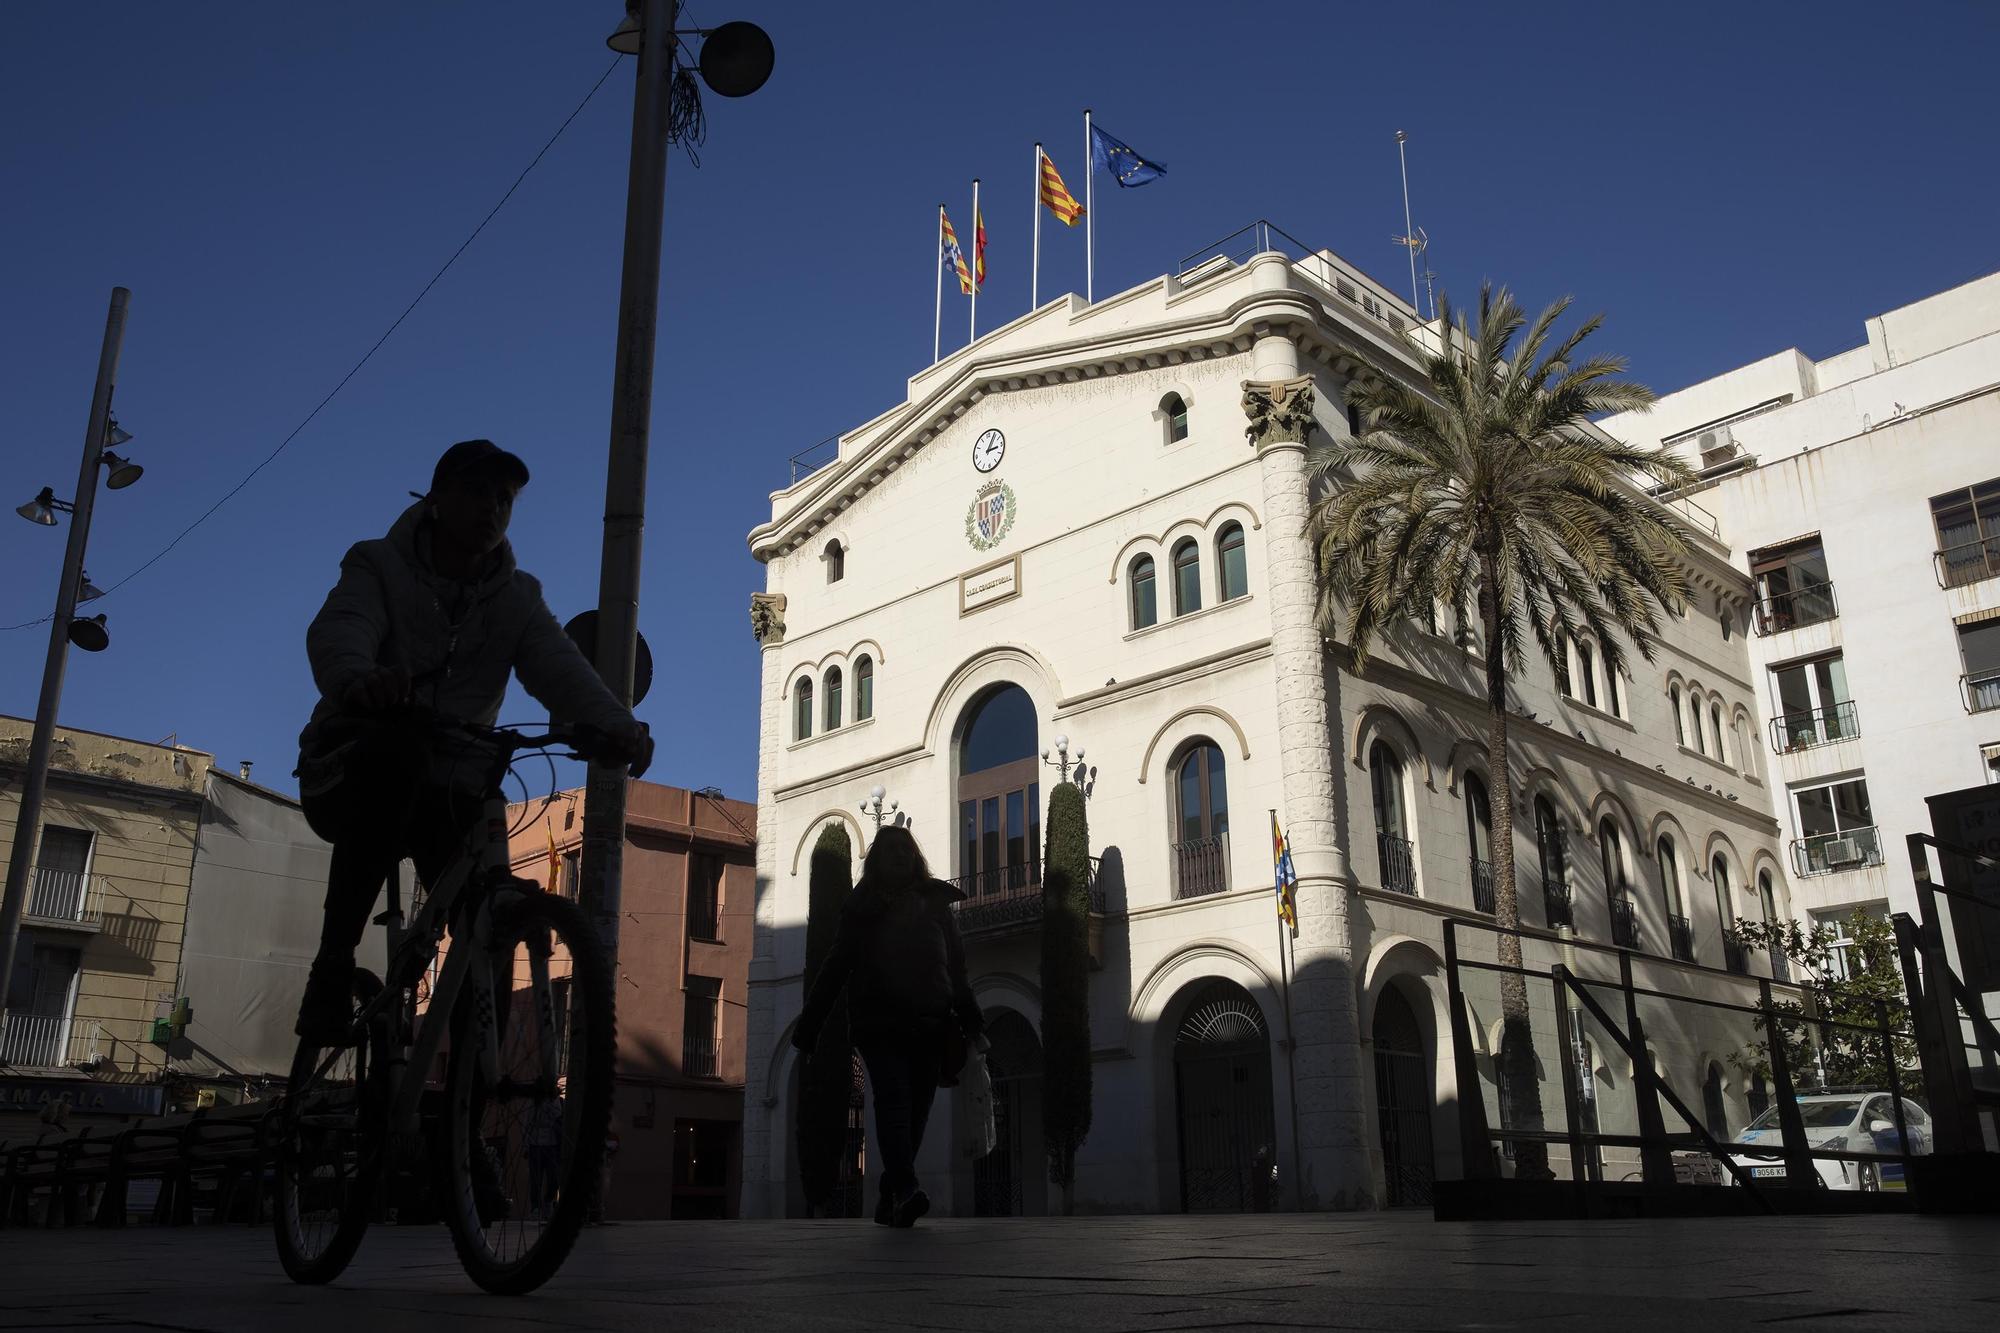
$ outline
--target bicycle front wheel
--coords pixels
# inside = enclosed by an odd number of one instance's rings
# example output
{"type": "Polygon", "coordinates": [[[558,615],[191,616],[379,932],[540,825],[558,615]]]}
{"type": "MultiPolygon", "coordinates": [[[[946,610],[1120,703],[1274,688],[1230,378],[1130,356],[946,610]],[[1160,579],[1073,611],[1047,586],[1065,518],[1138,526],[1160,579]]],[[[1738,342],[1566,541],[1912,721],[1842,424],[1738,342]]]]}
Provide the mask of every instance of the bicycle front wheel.
{"type": "MultiPolygon", "coordinates": [[[[274,1224],[278,1252],[285,1271],[297,1283],[322,1285],[341,1274],[359,1247],[373,1208],[383,1146],[372,1079],[376,1036],[365,1027],[358,1027],[349,1046],[328,1049],[303,1040],[295,1055],[281,1116],[276,1166],[274,1224]]],[[[354,998],[358,1009],[380,992],[380,984],[368,973],[357,971],[354,998]]]]}
{"type": "Polygon", "coordinates": [[[469,990],[458,1005],[447,1084],[446,1213],[455,1246],[468,1275],[488,1291],[517,1295],[537,1288],[556,1272],[575,1243],[601,1170],[611,1107],[615,1033],[614,993],[607,957],[582,912],[568,901],[537,892],[495,908],[487,951],[492,971],[494,1012],[480,1014],[469,990]]]}

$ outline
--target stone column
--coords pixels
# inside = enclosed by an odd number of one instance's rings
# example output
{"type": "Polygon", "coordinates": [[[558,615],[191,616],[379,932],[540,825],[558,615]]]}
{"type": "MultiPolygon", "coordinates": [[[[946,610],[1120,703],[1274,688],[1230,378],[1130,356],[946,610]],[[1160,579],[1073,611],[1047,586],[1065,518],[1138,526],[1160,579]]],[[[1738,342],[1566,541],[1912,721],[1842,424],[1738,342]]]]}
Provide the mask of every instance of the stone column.
{"type": "Polygon", "coordinates": [[[1317,588],[1314,557],[1306,532],[1308,497],[1303,455],[1313,427],[1313,377],[1300,374],[1296,344],[1284,334],[1263,334],[1252,352],[1255,379],[1243,382],[1248,439],[1260,460],[1282,779],[1282,815],[1298,878],[1298,925],[1291,996],[1294,1046],[1292,1061],[1304,1185],[1303,1208],[1348,1209],[1373,1207],[1357,1013],[1359,981],[1349,922],[1351,880],[1346,852],[1338,843],[1333,784],[1334,745],[1325,680],[1325,652],[1316,621],[1317,588]]]}
{"type": "Polygon", "coordinates": [[[765,1086],[779,1032],[776,937],[778,830],[775,806],[772,755],[782,748],[781,664],[776,651],[784,640],[783,594],[752,594],[752,629],[762,647],[753,954],[748,968],[745,1086],[743,1109],[740,1217],[752,1218],[784,1215],[786,1144],[772,1137],[774,1120],[782,1127],[786,1119],[780,1110],[786,1088],[765,1086]]]}

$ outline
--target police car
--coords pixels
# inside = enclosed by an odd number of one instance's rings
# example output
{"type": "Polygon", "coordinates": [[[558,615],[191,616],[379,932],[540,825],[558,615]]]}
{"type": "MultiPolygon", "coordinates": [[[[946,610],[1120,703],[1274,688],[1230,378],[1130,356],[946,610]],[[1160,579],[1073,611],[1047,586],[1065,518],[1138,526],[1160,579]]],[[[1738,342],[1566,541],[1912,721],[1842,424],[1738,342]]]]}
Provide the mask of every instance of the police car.
{"type": "MultiPolygon", "coordinates": [[[[1891,1094],[1885,1091],[1857,1090],[1803,1095],[1796,1098],[1808,1146],[1816,1151],[1898,1154],[1902,1151],[1891,1094]]],[[[1813,1161],[1823,1187],[1851,1191],[1901,1190],[1907,1188],[1900,1160],[1856,1161],[1815,1157],[1813,1161]]],[[[1734,1141],[1771,1149],[1773,1156],[1731,1155],[1733,1162],[1755,1179],[1783,1179],[1787,1170],[1777,1154],[1783,1147],[1778,1107],[1774,1104],[1757,1117],[1734,1141]]],[[[1933,1149],[1929,1113],[1906,1096],[1902,1100],[1911,1154],[1927,1154],[1933,1149]]]]}

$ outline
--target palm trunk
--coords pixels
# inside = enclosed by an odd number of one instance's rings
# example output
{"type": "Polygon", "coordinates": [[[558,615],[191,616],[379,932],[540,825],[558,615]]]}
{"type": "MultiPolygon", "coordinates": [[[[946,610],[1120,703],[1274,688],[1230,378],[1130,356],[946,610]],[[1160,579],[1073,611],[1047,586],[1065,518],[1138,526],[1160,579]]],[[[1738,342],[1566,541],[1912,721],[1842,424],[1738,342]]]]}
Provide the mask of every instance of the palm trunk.
{"type": "MultiPolygon", "coordinates": [[[[1499,574],[1495,557],[1489,552],[1482,557],[1480,607],[1483,632],[1488,709],[1487,750],[1495,917],[1498,925],[1498,963],[1511,970],[1500,972],[1502,1039],[1497,1057],[1505,1126],[1518,1131],[1540,1131],[1544,1125],[1525,975],[1521,974],[1522,955],[1514,854],[1513,801],[1508,753],[1507,670],[1501,640],[1498,600],[1499,574]]],[[[1518,1141],[1514,1146],[1517,1179],[1551,1179],[1546,1144],[1518,1141]]]]}

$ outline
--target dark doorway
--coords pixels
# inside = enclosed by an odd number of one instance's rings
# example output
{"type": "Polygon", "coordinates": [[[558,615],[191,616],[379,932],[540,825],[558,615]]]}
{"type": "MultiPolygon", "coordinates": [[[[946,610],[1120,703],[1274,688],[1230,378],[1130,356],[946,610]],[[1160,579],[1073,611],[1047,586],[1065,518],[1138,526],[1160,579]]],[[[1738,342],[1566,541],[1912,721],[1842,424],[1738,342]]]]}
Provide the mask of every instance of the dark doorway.
{"type": "Polygon", "coordinates": [[[1263,1211],[1273,1206],[1276,1145],[1268,1032],[1257,1004],[1239,985],[1219,979],[1204,983],[1189,1004],[1174,1043],[1182,1211],[1190,1212],[1263,1211]]]}
{"type": "Polygon", "coordinates": [[[973,1163],[973,1211],[976,1216],[1035,1216],[1044,1212],[1046,1197],[1041,1187],[1046,1165],[1042,1148],[1042,1058],[1039,1040],[1033,1028],[1017,1012],[1005,1011],[997,1015],[987,1029],[992,1045],[986,1056],[993,1087],[996,1145],[993,1151],[973,1163]]]}
{"type": "Polygon", "coordinates": [[[1413,1009],[1398,989],[1392,984],[1379,997],[1372,1027],[1379,1126],[1385,1181],[1385,1204],[1389,1207],[1427,1206],[1433,1202],[1434,1161],[1432,1138],[1433,1108],[1430,1073],[1431,1053],[1427,1050],[1413,1009]]]}

